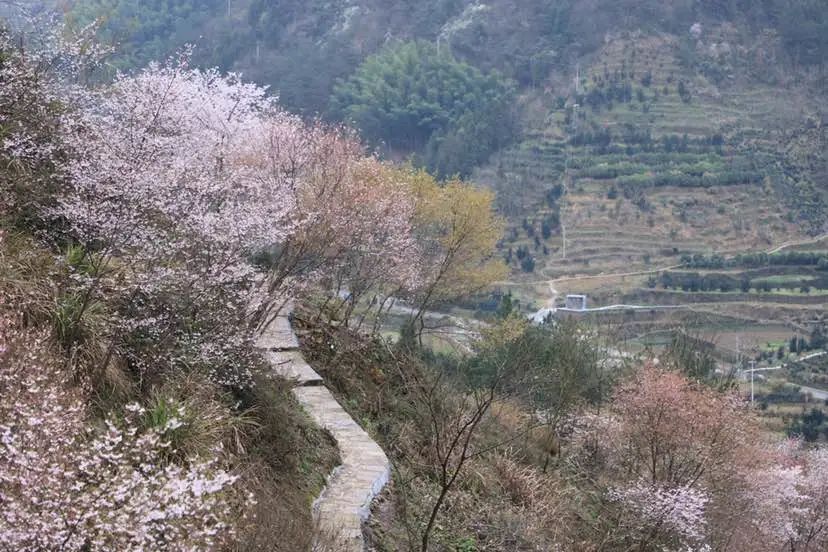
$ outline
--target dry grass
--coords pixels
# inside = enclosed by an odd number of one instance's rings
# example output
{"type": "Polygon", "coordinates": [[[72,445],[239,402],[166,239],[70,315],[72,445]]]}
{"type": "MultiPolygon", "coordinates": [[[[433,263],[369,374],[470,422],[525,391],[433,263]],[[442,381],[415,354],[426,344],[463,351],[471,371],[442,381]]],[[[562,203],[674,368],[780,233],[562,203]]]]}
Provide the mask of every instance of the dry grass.
{"type": "MultiPolygon", "coordinates": [[[[361,338],[342,329],[318,328],[306,323],[301,340],[306,357],[315,369],[323,374],[344,407],[367,428],[384,449],[394,465],[392,483],[377,499],[371,521],[366,528],[368,542],[377,550],[419,550],[421,535],[440,487],[435,479],[434,448],[428,428],[419,425],[426,416],[414,410],[419,407],[397,372],[424,369],[419,362],[397,352],[391,353],[380,344],[361,338]]],[[[501,400],[492,406],[491,415],[481,426],[474,447],[479,452],[462,471],[439,513],[432,537],[432,550],[504,551],[569,550],[567,521],[572,514],[569,489],[555,473],[543,474],[539,464],[532,461],[543,456],[543,433],[525,430],[532,415],[516,402],[501,400]],[[489,446],[512,439],[508,444],[486,451],[489,446]]]]}
{"type": "Polygon", "coordinates": [[[8,305],[15,305],[23,316],[23,322],[28,325],[46,324],[52,317],[58,291],[54,281],[60,273],[51,254],[37,245],[31,238],[19,234],[3,233],[0,242],[0,291],[8,305]]]}
{"type": "Polygon", "coordinates": [[[246,454],[244,443],[258,427],[253,411],[242,411],[234,408],[232,396],[218,387],[204,374],[182,371],[168,377],[160,386],[153,390],[147,404],[149,425],[161,428],[171,419],[176,418],[184,423],[181,427],[167,432],[166,436],[170,439],[173,449],[183,457],[219,457],[227,455],[237,456],[246,454]]]}
{"type": "Polygon", "coordinates": [[[314,536],[314,521],[312,517],[311,504],[321,491],[328,475],[340,462],[335,442],[329,434],[314,425],[302,411],[290,392],[290,386],[284,381],[267,377],[260,377],[253,388],[243,398],[243,405],[249,409],[246,415],[247,424],[240,445],[245,451],[245,463],[241,468],[244,488],[253,494],[257,504],[245,521],[236,543],[227,550],[234,552],[280,551],[291,552],[311,549],[314,536]]]}
{"type": "Polygon", "coordinates": [[[283,382],[262,377],[255,388],[238,394],[216,387],[203,373],[182,367],[168,370],[151,382],[141,380],[139,371],[129,368],[123,350],[111,346],[111,336],[116,331],[105,291],[78,316],[81,297],[67,267],[78,258],[77,252],[70,249],[63,258],[27,236],[4,234],[0,244],[0,309],[10,309],[24,327],[41,330],[50,336],[48,343],[60,363],[72,365],[89,399],[90,414],[116,414],[126,402],[141,402],[147,409],[146,426],[163,427],[171,418],[178,418],[185,424],[164,434],[171,443],[169,461],[176,462],[196,456],[215,460],[240,476],[240,492],[255,497],[256,506],[245,511],[238,496],[240,508],[236,541],[225,546],[228,551],[295,551],[311,549],[313,529],[311,505],[338,459],[333,439],[307,419],[283,382]]]}
{"type": "Polygon", "coordinates": [[[55,341],[63,347],[78,382],[91,390],[98,410],[104,411],[133,397],[136,390],[135,383],[118,355],[107,355],[111,344],[108,335],[111,323],[109,306],[93,298],[82,310],[83,296],[74,288],[66,262],[73,253],[71,247],[66,253],[66,259],[62,259],[30,237],[22,234],[5,233],[0,241],[0,298],[18,310],[25,326],[50,328],[55,341]]]}

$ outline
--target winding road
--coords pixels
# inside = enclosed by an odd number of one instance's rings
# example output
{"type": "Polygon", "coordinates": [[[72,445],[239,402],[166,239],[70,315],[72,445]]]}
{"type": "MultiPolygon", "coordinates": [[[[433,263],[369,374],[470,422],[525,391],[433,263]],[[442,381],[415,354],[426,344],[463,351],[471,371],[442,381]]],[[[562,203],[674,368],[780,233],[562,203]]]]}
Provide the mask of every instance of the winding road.
{"type": "MultiPolygon", "coordinates": [[[[544,309],[554,309],[557,298],[560,294],[554,284],[575,281],[602,279],[610,279],[657,274],[671,270],[679,269],[684,267],[684,263],[680,263],[648,270],[605,274],[593,274],[578,276],[565,276],[551,279],[522,281],[513,281],[509,280],[494,282],[494,285],[514,287],[538,285],[548,285],[550,292],[550,296],[545,303],[544,309]]],[[[789,241],[769,249],[765,253],[770,254],[777,253],[787,248],[818,243],[828,238],[828,233],[816,237],[803,240],[789,241]]],[[[670,307],[667,305],[657,305],[661,308],[670,307]]]]}
{"type": "Polygon", "coordinates": [[[828,391],[818,389],[806,386],[801,386],[800,384],[799,388],[801,393],[810,394],[813,398],[817,400],[828,401],[828,391]]]}
{"type": "MultiPolygon", "coordinates": [[[[800,393],[809,394],[816,400],[828,400],[828,391],[798,384],[791,382],[792,383],[800,388],[800,393]]],[[[812,353],[787,363],[784,363],[770,369],[779,369],[784,368],[791,364],[795,364],[823,356],[828,355],[828,351],[822,351],[820,352],[812,353]]]]}
{"type": "Polygon", "coordinates": [[[828,239],[828,233],[817,237],[808,239],[807,240],[793,241],[786,242],[767,251],[768,254],[772,254],[777,253],[787,248],[792,247],[804,245],[809,245],[820,242],[824,240],[828,239]]]}

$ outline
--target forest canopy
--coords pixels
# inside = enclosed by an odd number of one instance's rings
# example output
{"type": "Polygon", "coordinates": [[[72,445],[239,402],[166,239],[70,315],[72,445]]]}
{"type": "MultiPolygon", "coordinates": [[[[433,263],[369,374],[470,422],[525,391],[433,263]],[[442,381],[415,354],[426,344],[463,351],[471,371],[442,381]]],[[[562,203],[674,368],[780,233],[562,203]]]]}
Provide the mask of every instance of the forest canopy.
{"type": "Polygon", "coordinates": [[[107,43],[116,44],[118,48],[117,65],[122,68],[142,67],[152,60],[163,59],[186,44],[198,41],[207,21],[215,15],[218,7],[225,4],[220,0],[144,0],[137,2],[130,0],[83,0],[75,3],[68,15],[69,21],[80,28],[96,21],[100,23],[100,39],[107,43]]]}
{"type": "Polygon", "coordinates": [[[456,59],[446,50],[425,42],[408,42],[394,45],[367,59],[352,77],[336,86],[331,105],[332,112],[357,127],[367,139],[398,150],[421,152],[429,168],[442,175],[468,174],[472,167],[484,161],[490,153],[503,145],[514,132],[511,108],[515,97],[512,84],[495,72],[485,73],[456,59]]]}

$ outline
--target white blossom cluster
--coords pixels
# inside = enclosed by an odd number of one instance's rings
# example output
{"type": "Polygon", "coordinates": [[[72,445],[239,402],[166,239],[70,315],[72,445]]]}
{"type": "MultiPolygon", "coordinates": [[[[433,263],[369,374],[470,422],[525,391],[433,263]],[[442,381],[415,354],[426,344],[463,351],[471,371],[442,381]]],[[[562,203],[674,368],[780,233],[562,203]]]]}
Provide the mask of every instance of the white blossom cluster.
{"type": "Polygon", "coordinates": [[[231,490],[237,478],[209,462],[193,459],[182,465],[165,462],[164,453],[169,446],[162,436],[180,420],[161,428],[142,429],[143,410],[135,404],[127,409],[125,420],[106,419],[104,427],[89,429],[83,394],[72,386],[70,376],[43,353],[49,349],[45,336],[18,335],[9,340],[6,334],[0,354],[0,550],[122,550],[126,551],[163,550],[210,550],[232,533],[235,496],[231,490]]]}
{"type": "Polygon", "coordinates": [[[609,490],[609,498],[620,503],[625,507],[635,512],[637,516],[651,524],[666,526],[686,541],[694,542],[703,540],[705,527],[705,507],[709,500],[708,494],[701,490],[687,486],[666,487],[641,480],[628,487],[609,490]]]}
{"type": "Polygon", "coordinates": [[[768,539],[792,550],[797,550],[799,546],[828,545],[828,447],[803,448],[800,443],[794,442],[794,447],[789,444],[782,450],[778,463],[752,474],[750,485],[744,492],[753,507],[752,519],[757,530],[768,539]]]}

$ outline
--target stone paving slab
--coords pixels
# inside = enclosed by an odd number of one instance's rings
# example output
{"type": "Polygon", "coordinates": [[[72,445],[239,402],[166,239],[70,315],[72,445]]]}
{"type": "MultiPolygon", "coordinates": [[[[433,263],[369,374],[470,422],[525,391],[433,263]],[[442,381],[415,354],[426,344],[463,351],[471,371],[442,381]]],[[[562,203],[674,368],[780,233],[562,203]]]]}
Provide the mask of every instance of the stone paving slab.
{"type": "Polygon", "coordinates": [[[277,373],[286,379],[297,381],[299,385],[318,385],[322,383],[322,377],[307,364],[299,351],[292,350],[290,351],[269,351],[265,353],[265,357],[277,373]]]}
{"type": "Polygon", "coordinates": [[[331,432],[339,446],[342,464],[331,477],[325,489],[314,504],[314,509],[319,521],[321,530],[330,534],[338,534],[347,540],[343,550],[362,552],[364,548],[361,525],[369,516],[371,502],[390,479],[390,464],[384,452],[336,401],[328,389],[324,387],[299,387],[294,389],[294,393],[305,409],[317,424],[331,432]]]}
{"type": "Polygon", "coordinates": [[[276,317],[257,340],[257,346],[266,350],[266,358],[276,372],[288,379],[295,380],[300,384],[292,390],[302,406],[316,423],[330,432],[337,442],[342,463],[330,476],[325,488],[314,503],[313,508],[319,534],[327,541],[334,540],[336,549],[345,552],[363,552],[365,547],[362,534],[362,523],[369,517],[371,502],[390,480],[390,463],[384,452],[342,407],[328,389],[321,385],[322,379],[305,361],[300,352],[298,340],[291,327],[288,313],[292,312],[292,303],[288,303],[281,311],[286,314],[276,317]]]}
{"type": "Polygon", "coordinates": [[[259,348],[271,350],[286,350],[299,348],[299,343],[297,338],[291,327],[288,316],[279,315],[264,330],[255,343],[259,348]]]}

